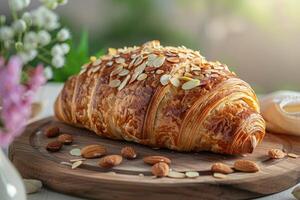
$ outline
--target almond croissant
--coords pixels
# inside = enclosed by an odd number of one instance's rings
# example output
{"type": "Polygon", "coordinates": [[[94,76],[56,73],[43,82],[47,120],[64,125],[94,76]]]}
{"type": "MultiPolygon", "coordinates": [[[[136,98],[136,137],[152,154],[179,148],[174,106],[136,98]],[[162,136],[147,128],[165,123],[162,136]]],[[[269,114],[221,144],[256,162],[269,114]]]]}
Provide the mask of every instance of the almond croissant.
{"type": "Polygon", "coordinates": [[[258,101],[254,92],[248,84],[237,77],[234,73],[229,71],[227,66],[218,62],[209,62],[197,52],[183,47],[162,47],[158,41],[151,41],[139,47],[134,47],[119,49],[110,48],[108,54],[98,59],[91,57],[91,61],[83,66],[80,74],[71,77],[65,84],[55,103],[55,116],[62,121],[77,126],[86,128],[102,136],[114,139],[122,139],[156,147],[160,147],[183,151],[209,151],[227,154],[240,154],[252,152],[259,142],[263,139],[265,132],[265,123],[259,112],[258,101]]]}

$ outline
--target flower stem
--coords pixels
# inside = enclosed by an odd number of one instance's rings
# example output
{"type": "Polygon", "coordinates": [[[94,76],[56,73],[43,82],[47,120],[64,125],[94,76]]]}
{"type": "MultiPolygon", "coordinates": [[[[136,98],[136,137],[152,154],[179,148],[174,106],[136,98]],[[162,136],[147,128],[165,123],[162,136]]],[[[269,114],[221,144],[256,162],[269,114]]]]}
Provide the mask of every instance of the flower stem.
{"type": "Polygon", "coordinates": [[[40,54],[38,54],[37,57],[38,58],[47,64],[51,65],[51,62],[46,58],[42,55],[40,54]]]}
{"type": "Polygon", "coordinates": [[[52,54],[45,48],[43,47],[38,47],[38,49],[43,51],[45,54],[50,55],[52,54]]]}

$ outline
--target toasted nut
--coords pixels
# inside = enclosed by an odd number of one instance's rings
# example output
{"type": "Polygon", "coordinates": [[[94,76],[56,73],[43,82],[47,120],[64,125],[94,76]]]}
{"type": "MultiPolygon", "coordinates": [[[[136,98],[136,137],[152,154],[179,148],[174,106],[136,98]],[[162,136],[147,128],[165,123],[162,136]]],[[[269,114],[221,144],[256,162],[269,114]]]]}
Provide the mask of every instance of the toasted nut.
{"type": "Polygon", "coordinates": [[[286,155],[282,150],[278,149],[270,149],[268,152],[269,157],[273,159],[280,159],[285,157],[286,155]]]}
{"type": "Polygon", "coordinates": [[[60,150],[62,148],[63,144],[61,142],[57,141],[53,141],[49,143],[48,144],[46,147],[47,150],[51,152],[56,152],[60,150]]]}
{"type": "Polygon", "coordinates": [[[122,161],[122,156],[118,155],[108,155],[110,156],[106,156],[100,159],[99,164],[100,167],[107,168],[111,168],[115,166],[120,165],[122,161]]]}
{"type": "Polygon", "coordinates": [[[87,158],[97,158],[102,156],[106,154],[107,152],[106,148],[104,146],[100,145],[88,145],[81,149],[81,153],[82,157],[87,158]]]}
{"type": "Polygon", "coordinates": [[[221,163],[214,163],[211,167],[211,171],[214,172],[225,174],[229,174],[234,172],[234,170],[229,166],[225,164],[221,163]]]}
{"type": "Polygon", "coordinates": [[[164,177],[168,175],[169,171],[169,165],[167,163],[163,162],[159,162],[155,164],[154,164],[151,169],[152,174],[156,176],[157,177],[164,177]]]}
{"type": "Polygon", "coordinates": [[[133,147],[127,146],[123,148],[122,147],[121,154],[124,158],[130,159],[133,159],[137,157],[137,154],[133,147]]]}
{"type": "Polygon", "coordinates": [[[50,138],[58,136],[60,132],[60,129],[59,128],[55,126],[50,126],[52,127],[48,127],[45,131],[45,133],[46,137],[50,138]]]}
{"type": "Polygon", "coordinates": [[[222,173],[213,173],[213,177],[220,179],[223,179],[227,177],[228,176],[222,173]]]}
{"type": "Polygon", "coordinates": [[[63,134],[59,135],[59,136],[57,140],[62,143],[65,144],[71,144],[73,141],[73,136],[69,134],[63,134]]]}
{"type": "Polygon", "coordinates": [[[239,171],[246,172],[256,172],[260,170],[258,165],[254,162],[249,160],[236,160],[234,164],[234,168],[239,171]]]}
{"type": "Polygon", "coordinates": [[[154,165],[155,164],[159,162],[164,162],[168,164],[172,163],[170,162],[172,161],[168,158],[163,156],[146,156],[148,157],[144,157],[144,159],[143,159],[146,164],[154,165]]]}
{"type": "Polygon", "coordinates": [[[298,158],[299,156],[299,155],[292,153],[288,153],[287,155],[292,158],[298,158]]]}

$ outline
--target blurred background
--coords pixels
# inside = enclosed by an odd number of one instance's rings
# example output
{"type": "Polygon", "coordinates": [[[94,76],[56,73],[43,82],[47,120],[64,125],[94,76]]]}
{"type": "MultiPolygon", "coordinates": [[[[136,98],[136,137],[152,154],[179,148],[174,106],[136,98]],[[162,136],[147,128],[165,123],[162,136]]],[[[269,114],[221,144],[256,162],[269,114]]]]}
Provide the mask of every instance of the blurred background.
{"type": "MultiPolygon", "coordinates": [[[[281,89],[287,89],[300,90],[300,0],[294,0],[163,0],[69,0],[68,4],[59,8],[58,11],[65,25],[70,28],[74,39],[79,41],[83,33],[88,33],[89,55],[93,54],[108,47],[118,47],[138,45],[148,40],[159,39],[163,45],[184,45],[190,48],[199,50],[208,60],[224,62],[243,79],[249,82],[259,94],[281,89]]],[[[0,0],[0,13],[8,15],[8,9],[7,0],[0,0]]],[[[31,7],[39,6],[38,0],[33,0],[31,7]]],[[[65,79],[53,79],[59,81],[65,79]]]]}

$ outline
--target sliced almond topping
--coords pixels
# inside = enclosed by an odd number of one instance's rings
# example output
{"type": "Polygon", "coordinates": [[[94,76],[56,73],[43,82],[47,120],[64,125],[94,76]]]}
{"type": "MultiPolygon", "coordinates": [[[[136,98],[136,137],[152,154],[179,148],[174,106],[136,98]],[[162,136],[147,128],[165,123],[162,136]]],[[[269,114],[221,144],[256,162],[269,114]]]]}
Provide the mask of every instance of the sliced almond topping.
{"type": "Polygon", "coordinates": [[[227,177],[227,175],[220,173],[213,173],[213,175],[214,177],[219,179],[223,179],[227,177]]]}
{"type": "Polygon", "coordinates": [[[142,80],[146,79],[147,78],[147,74],[144,73],[140,74],[137,78],[137,80],[141,81],[142,80]]]}
{"type": "Polygon", "coordinates": [[[292,158],[298,158],[299,156],[299,155],[292,153],[288,153],[287,155],[292,158]]]}
{"type": "Polygon", "coordinates": [[[180,82],[178,78],[174,77],[170,79],[171,84],[176,87],[179,87],[180,86],[180,82]]]}
{"type": "Polygon", "coordinates": [[[109,83],[109,86],[115,88],[113,87],[118,87],[121,83],[121,81],[117,79],[113,80],[112,79],[109,83]]]}
{"type": "Polygon", "coordinates": [[[156,69],[156,74],[160,74],[164,73],[164,70],[162,70],[158,69],[157,71],[156,69]]]}
{"type": "Polygon", "coordinates": [[[117,50],[114,48],[108,48],[108,54],[111,55],[116,55],[117,54],[117,50]]]}
{"type": "Polygon", "coordinates": [[[176,63],[180,62],[180,59],[177,57],[167,57],[167,61],[174,63],[176,63]]]}
{"type": "Polygon", "coordinates": [[[137,78],[139,75],[139,73],[135,72],[134,73],[131,78],[129,82],[130,83],[134,82],[137,78]]]}
{"type": "Polygon", "coordinates": [[[169,171],[169,172],[167,176],[171,178],[182,179],[186,177],[187,176],[183,173],[174,171],[169,171]]]}
{"type": "Polygon", "coordinates": [[[100,68],[100,66],[98,66],[93,68],[92,68],[91,72],[93,73],[97,72],[100,68]]]}
{"type": "Polygon", "coordinates": [[[194,178],[199,177],[199,173],[196,171],[187,171],[189,172],[185,172],[185,175],[189,178],[194,178]]]}
{"type": "Polygon", "coordinates": [[[167,85],[168,84],[171,77],[171,75],[167,74],[163,74],[165,75],[162,75],[160,79],[160,83],[163,85],[167,85]]]}
{"type": "Polygon", "coordinates": [[[121,57],[118,58],[114,61],[119,64],[121,64],[125,63],[125,59],[121,57]]]}
{"type": "Polygon", "coordinates": [[[123,66],[122,65],[118,65],[118,67],[117,65],[111,73],[110,76],[113,76],[118,74],[123,70],[123,66]]]}
{"type": "Polygon", "coordinates": [[[200,80],[196,79],[192,79],[194,80],[191,80],[187,82],[182,85],[182,89],[187,90],[193,89],[194,88],[200,85],[200,80]]]}
{"type": "Polygon", "coordinates": [[[87,68],[83,68],[80,72],[79,75],[81,75],[87,71],[87,68]]]}
{"type": "Polygon", "coordinates": [[[196,66],[192,66],[191,69],[193,71],[200,71],[202,69],[200,67],[196,66]]]}
{"type": "Polygon", "coordinates": [[[155,54],[152,54],[148,55],[148,62],[152,62],[151,63],[157,58],[157,55],[155,54]]]}
{"type": "Polygon", "coordinates": [[[191,73],[187,72],[185,72],[184,75],[185,77],[189,77],[192,78],[193,76],[191,73]]]}
{"type": "Polygon", "coordinates": [[[125,69],[124,69],[117,75],[122,76],[127,76],[125,75],[129,74],[129,70],[125,69]]]}
{"type": "Polygon", "coordinates": [[[119,91],[123,89],[126,85],[128,82],[130,78],[130,75],[128,74],[119,86],[118,89],[119,91]]]}
{"type": "Polygon", "coordinates": [[[92,64],[94,66],[100,65],[102,61],[101,59],[99,59],[95,60],[92,64]]]}
{"type": "Polygon", "coordinates": [[[109,67],[113,65],[113,61],[110,61],[106,63],[106,66],[110,66],[109,67]]]}
{"type": "Polygon", "coordinates": [[[190,81],[195,79],[185,76],[181,77],[179,77],[179,79],[185,81],[190,81]]]}
{"type": "Polygon", "coordinates": [[[142,73],[145,69],[147,64],[146,63],[146,62],[143,63],[139,65],[139,66],[134,69],[134,73],[135,72],[139,74],[142,73]]]}
{"type": "Polygon", "coordinates": [[[165,61],[165,57],[162,55],[159,56],[152,62],[152,66],[157,68],[163,65],[164,61],[165,61]]]}
{"type": "Polygon", "coordinates": [[[80,166],[83,162],[84,161],[77,161],[73,163],[71,168],[74,169],[80,166]]]}
{"type": "Polygon", "coordinates": [[[143,58],[144,57],[141,56],[137,57],[134,63],[135,66],[139,65],[143,62],[143,58]]]}

